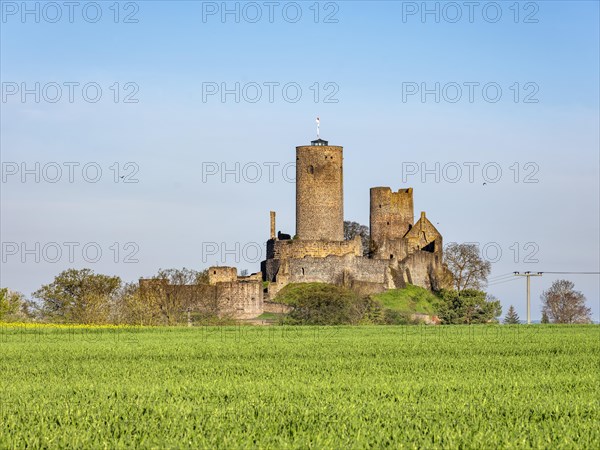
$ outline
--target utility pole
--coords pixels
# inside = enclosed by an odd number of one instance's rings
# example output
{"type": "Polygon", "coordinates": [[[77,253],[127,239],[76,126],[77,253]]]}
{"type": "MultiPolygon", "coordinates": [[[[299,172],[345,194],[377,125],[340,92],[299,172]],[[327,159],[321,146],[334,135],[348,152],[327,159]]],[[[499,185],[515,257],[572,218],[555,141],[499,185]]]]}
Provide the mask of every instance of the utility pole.
{"type": "Polygon", "coordinates": [[[527,279],[526,283],[527,295],[527,324],[531,324],[531,312],[530,289],[530,277],[535,276],[542,276],[543,272],[532,273],[528,271],[523,273],[518,272],[514,272],[515,277],[516,276],[525,276],[527,279]]]}

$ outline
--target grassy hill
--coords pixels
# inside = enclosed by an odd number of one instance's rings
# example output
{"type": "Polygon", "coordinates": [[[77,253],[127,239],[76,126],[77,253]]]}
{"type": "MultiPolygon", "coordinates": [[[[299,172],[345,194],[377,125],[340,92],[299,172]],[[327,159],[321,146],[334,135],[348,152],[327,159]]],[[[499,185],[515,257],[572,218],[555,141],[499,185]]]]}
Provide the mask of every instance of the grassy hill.
{"type": "MultiPolygon", "coordinates": [[[[433,315],[437,313],[438,304],[440,300],[437,296],[428,290],[414,285],[408,285],[406,288],[389,290],[370,297],[378,301],[386,308],[403,313],[419,313],[433,315]]],[[[349,291],[341,287],[323,283],[293,283],[284,287],[276,296],[275,301],[293,306],[298,305],[298,300],[307,296],[322,293],[326,293],[330,295],[347,295],[349,291]]]]}
{"type": "Polygon", "coordinates": [[[408,285],[406,288],[389,290],[372,296],[372,298],[382,303],[383,306],[389,309],[405,313],[420,313],[432,315],[436,314],[439,301],[438,297],[427,289],[412,285],[408,285]]]}

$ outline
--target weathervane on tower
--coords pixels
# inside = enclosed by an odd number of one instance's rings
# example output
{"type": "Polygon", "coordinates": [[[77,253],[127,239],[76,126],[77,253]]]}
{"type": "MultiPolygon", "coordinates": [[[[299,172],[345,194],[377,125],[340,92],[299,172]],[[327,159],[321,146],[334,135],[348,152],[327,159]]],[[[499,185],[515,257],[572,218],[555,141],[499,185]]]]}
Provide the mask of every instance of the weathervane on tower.
{"type": "Polygon", "coordinates": [[[319,117],[316,118],[317,132],[317,139],[320,139],[320,121],[319,117]]]}
{"type": "Polygon", "coordinates": [[[311,145],[314,146],[326,146],[328,145],[328,141],[326,141],[320,138],[320,118],[318,117],[316,118],[317,132],[317,139],[313,141],[311,141],[311,145]]]}

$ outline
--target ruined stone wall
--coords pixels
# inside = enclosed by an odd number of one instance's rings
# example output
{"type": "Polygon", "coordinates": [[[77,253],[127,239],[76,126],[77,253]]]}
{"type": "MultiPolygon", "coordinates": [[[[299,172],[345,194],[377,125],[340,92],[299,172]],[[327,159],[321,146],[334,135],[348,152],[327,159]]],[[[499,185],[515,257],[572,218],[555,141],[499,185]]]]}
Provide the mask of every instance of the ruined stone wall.
{"type": "Polygon", "coordinates": [[[414,223],[413,188],[399,189],[398,192],[394,192],[388,187],[375,187],[370,189],[370,232],[373,254],[379,258],[389,258],[389,251],[382,252],[380,249],[385,246],[387,241],[402,239],[406,233],[410,230],[414,223]]]}
{"type": "Polygon", "coordinates": [[[407,257],[409,253],[408,242],[406,239],[403,238],[399,239],[385,239],[379,243],[376,250],[372,255],[373,258],[378,259],[401,260],[407,257]]]}
{"type": "Polygon", "coordinates": [[[257,272],[250,275],[244,276],[239,276],[238,275],[237,280],[241,282],[244,281],[261,281],[262,283],[262,274],[261,272],[257,272]]]}
{"type": "Polygon", "coordinates": [[[343,241],[343,148],[339,146],[298,146],[296,150],[296,231],[297,239],[307,240],[343,241]]]}
{"type": "Polygon", "coordinates": [[[154,290],[159,289],[165,289],[169,285],[168,280],[164,279],[149,279],[139,278],[139,286],[142,291],[154,290]]]}
{"type": "Polygon", "coordinates": [[[237,270],[235,267],[219,266],[213,266],[208,269],[209,284],[215,284],[221,282],[232,282],[237,280],[237,270]]]}
{"type": "Polygon", "coordinates": [[[170,285],[167,280],[152,280],[140,279],[140,288],[143,294],[172,296],[177,297],[181,304],[193,305],[194,310],[240,319],[253,318],[263,313],[263,299],[262,276],[261,272],[238,278],[236,268],[230,267],[210,267],[208,271],[209,277],[209,284],[177,285],[170,285]]]}
{"type": "Polygon", "coordinates": [[[355,239],[348,241],[330,241],[308,240],[292,240],[274,241],[273,248],[272,258],[277,259],[302,258],[306,256],[321,258],[331,255],[340,256],[350,254],[358,256],[362,256],[362,243],[359,235],[355,239]]]}
{"type": "Polygon", "coordinates": [[[220,282],[216,284],[216,293],[220,316],[230,316],[237,319],[246,319],[255,317],[263,313],[263,298],[262,281],[236,281],[234,282],[220,282]]]}
{"type": "Polygon", "coordinates": [[[362,256],[362,242],[359,235],[355,239],[348,241],[305,241],[296,239],[294,240],[278,240],[270,239],[267,243],[267,259],[261,263],[261,270],[265,281],[275,281],[279,271],[282,261],[294,258],[302,258],[307,257],[323,258],[331,255],[340,256],[349,255],[362,256]]]}
{"type": "Polygon", "coordinates": [[[263,275],[263,281],[275,282],[280,266],[281,261],[278,259],[268,259],[261,262],[261,272],[263,275]]]}
{"type": "Polygon", "coordinates": [[[264,301],[263,304],[263,311],[265,312],[283,314],[289,313],[293,308],[290,306],[285,304],[272,302],[270,301],[264,301]]]}
{"type": "Polygon", "coordinates": [[[349,287],[361,294],[369,294],[383,291],[387,289],[402,288],[407,284],[413,284],[428,289],[439,289],[443,268],[440,254],[419,250],[402,260],[376,259],[353,255],[337,256],[330,256],[323,258],[308,257],[281,261],[275,282],[270,283],[268,289],[269,298],[273,299],[279,291],[289,283],[320,282],[349,287]]]}
{"type": "Polygon", "coordinates": [[[439,259],[441,259],[443,250],[443,241],[442,236],[432,223],[426,218],[425,212],[421,212],[421,216],[419,220],[410,231],[406,234],[405,239],[407,242],[407,249],[409,254],[419,250],[425,250],[438,255],[439,259]]]}
{"type": "Polygon", "coordinates": [[[431,290],[436,290],[440,288],[441,279],[443,270],[442,263],[440,256],[434,253],[419,250],[411,254],[400,264],[399,268],[406,282],[415,285],[431,290]]]}
{"type": "Polygon", "coordinates": [[[274,298],[278,291],[289,283],[320,282],[334,284],[351,288],[362,294],[369,294],[395,287],[388,261],[384,260],[376,260],[361,256],[349,255],[342,256],[330,256],[323,258],[306,257],[299,259],[290,259],[282,262],[276,282],[269,285],[269,298],[274,298]]]}

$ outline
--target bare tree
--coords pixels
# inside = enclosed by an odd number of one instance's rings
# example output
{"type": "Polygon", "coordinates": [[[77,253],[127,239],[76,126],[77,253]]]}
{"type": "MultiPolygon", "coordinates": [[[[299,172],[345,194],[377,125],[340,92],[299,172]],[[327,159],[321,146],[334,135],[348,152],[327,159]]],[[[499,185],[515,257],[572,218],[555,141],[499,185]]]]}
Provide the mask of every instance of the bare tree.
{"type": "Polygon", "coordinates": [[[188,321],[191,311],[216,312],[215,298],[208,284],[208,276],[206,271],[202,272],[184,268],[176,269],[159,270],[158,274],[148,280],[144,280],[140,289],[140,294],[147,306],[157,311],[165,324],[172,325],[188,321]]]}
{"type": "Polygon", "coordinates": [[[567,280],[557,280],[552,283],[552,286],[541,295],[542,305],[542,311],[549,319],[552,323],[589,323],[591,320],[591,309],[585,306],[585,296],[580,292],[574,290],[574,283],[567,280]]]}
{"type": "MultiPolygon", "coordinates": [[[[142,305],[153,312],[153,316],[158,316],[159,323],[170,325],[186,323],[190,325],[194,321],[223,315],[234,307],[236,300],[234,296],[224,294],[217,285],[209,285],[207,269],[201,272],[184,268],[176,269],[161,270],[154,277],[140,281],[139,295],[126,300],[131,301],[135,314],[137,306],[137,298],[142,299],[142,305]]],[[[149,311],[137,311],[147,314],[149,311]]]]}
{"type": "Polygon", "coordinates": [[[363,256],[367,256],[369,252],[369,227],[360,224],[356,222],[350,221],[344,221],[344,240],[352,240],[358,235],[360,236],[363,248],[363,256]]]}
{"type": "Polygon", "coordinates": [[[485,261],[480,255],[479,249],[476,244],[462,244],[452,243],[445,248],[444,253],[444,260],[446,265],[452,276],[453,282],[453,286],[459,293],[466,289],[481,290],[487,283],[487,279],[491,270],[491,265],[489,261],[485,261]]]}
{"type": "Polygon", "coordinates": [[[120,291],[114,306],[111,319],[113,323],[149,326],[158,325],[164,322],[161,312],[158,305],[158,296],[154,295],[155,289],[151,282],[142,286],[138,283],[132,282],[123,285],[120,291]]]}

